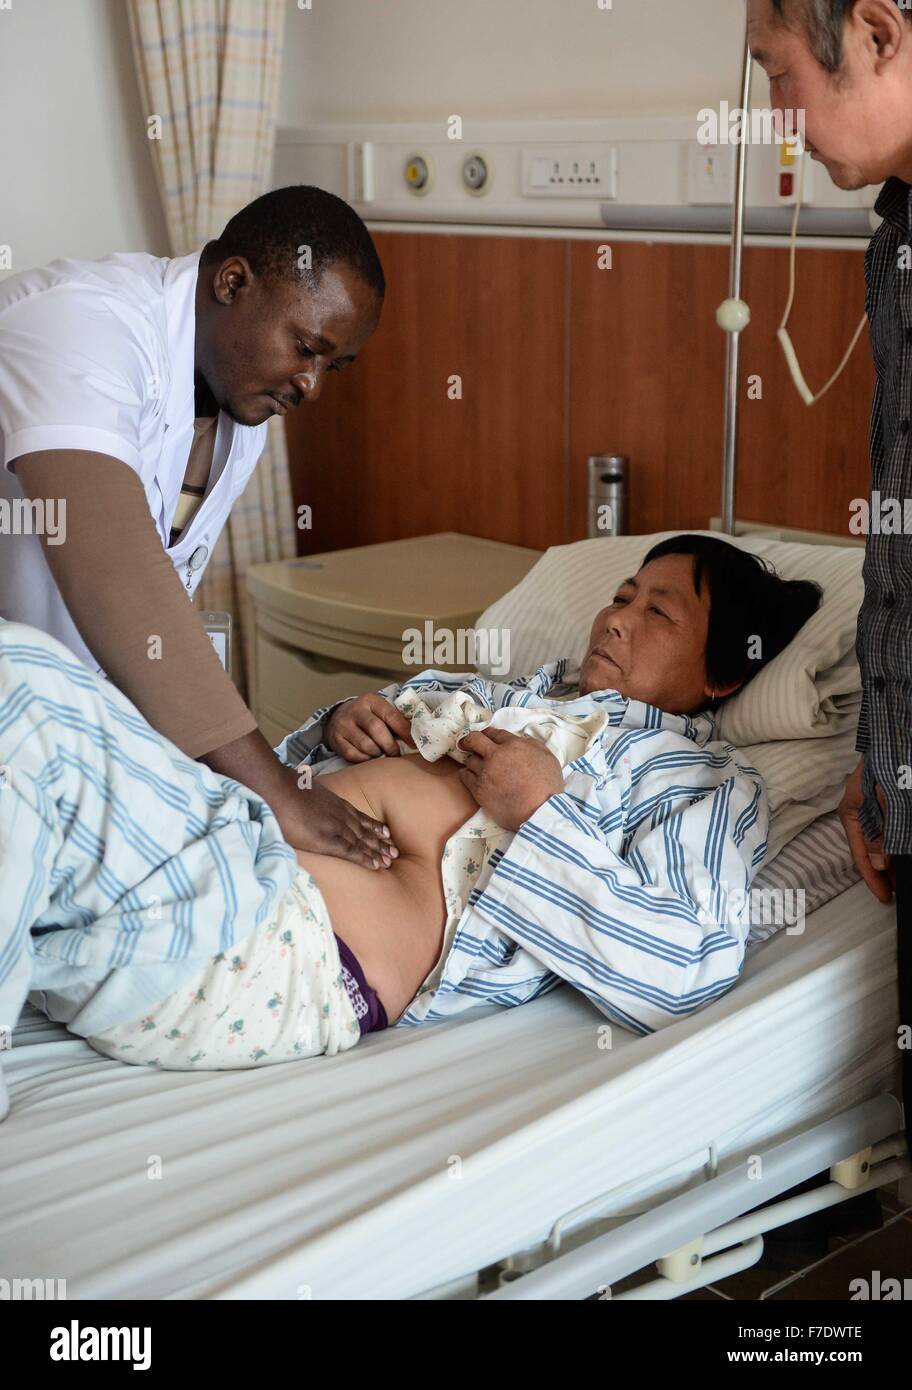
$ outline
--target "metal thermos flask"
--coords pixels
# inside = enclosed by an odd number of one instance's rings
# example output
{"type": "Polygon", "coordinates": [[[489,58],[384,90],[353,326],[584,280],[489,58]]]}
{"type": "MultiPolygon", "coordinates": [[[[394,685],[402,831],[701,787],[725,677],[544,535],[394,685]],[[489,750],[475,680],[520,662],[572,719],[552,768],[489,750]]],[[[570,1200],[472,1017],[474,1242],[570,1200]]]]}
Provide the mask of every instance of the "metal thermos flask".
{"type": "Polygon", "coordinates": [[[624,535],[628,530],[628,457],[621,455],[599,455],[588,458],[588,533],[589,537],[624,535]]]}

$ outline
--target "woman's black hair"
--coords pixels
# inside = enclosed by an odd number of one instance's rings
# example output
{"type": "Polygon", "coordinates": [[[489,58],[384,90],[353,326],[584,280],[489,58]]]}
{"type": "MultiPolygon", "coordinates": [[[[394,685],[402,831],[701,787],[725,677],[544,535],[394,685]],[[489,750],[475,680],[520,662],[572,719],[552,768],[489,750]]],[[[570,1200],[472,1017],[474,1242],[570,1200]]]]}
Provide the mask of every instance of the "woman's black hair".
{"type": "MultiPolygon", "coordinates": [[[[700,595],[704,579],[708,585],[710,601],[706,654],[707,675],[712,686],[724,687],[738,681],[741,689],[786,647],[819,606],[824,591],[811,580],[784,580],[765,559],[719,538],[684,533],[656,544],[645,556],[642,566],[665,555],[681,554],[693,556],[693,579],[695,592],[700,595]]],[[[707,702],[715,708],[726,696],[707,702]]]]}

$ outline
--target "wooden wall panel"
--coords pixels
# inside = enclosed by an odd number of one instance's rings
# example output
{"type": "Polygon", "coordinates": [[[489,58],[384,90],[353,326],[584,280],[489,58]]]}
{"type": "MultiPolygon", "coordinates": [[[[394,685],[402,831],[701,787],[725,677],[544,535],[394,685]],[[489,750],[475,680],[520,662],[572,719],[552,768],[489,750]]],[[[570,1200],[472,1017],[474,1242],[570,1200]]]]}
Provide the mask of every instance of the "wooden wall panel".
{"type": "Polygon", "coordinates": [[[636,532],[703,526],[717,497],[722,441],[722,391],[724,339],[707,308],[724,298],[727,274],[725,253],[718,247],[616,243],[612,248],[611,270],[598,268],[596,242],[578,241],[571,243],[571,288],[570,443],[571,531],[574,539],[586,535],[587,456],[614,451],[631,457],[629,530],[636,532]]]}
{"type": "MultiPolygon", "coordinates": [[[[715,307],[727,296],[728,252],[721,246],[614,244],[611,270],[597,270],[594,243],[574,242],[571,251],[570,477],[572,534],[585,535],[585,461],[590,453],[627,453],[631,459],[630,530],[641,532],[703,526],[721,511],[724,336],[715,323],[715,307]]],[[[813,407],[805,406],[793,385],[776,336],[788,291],[788,253],[773,247],[749,247],[745,253],[744,297],[751,306],[751,323],[742,336],[741,405],[735,516],[821,531],[848,532],[848,502],[868,489],[868,427],[874,380],[866,330],[839,382],[813,407]],[[759,375],[763,399],[748,400],[748,375],[759,375]]],[[[834,372],[865,308],[862,253],[834,250],[798,252],[798,290],[789,331],[813,392],[834,372]]]]}
{"type": "Polygon", "coordinates": [[[376,236],[389,288],[380,327],[355,364],[327,381],[320,400],[289,415],[287,425],[296,503],[313,507],[313,531],[301,534],[302,553],[451,529],[502,541],[544,548],[567,534],[566,405],[567,247],[561,240],[390,233],[376,236]],[[448,399],[448,377],[462,377],[462,400],[448,399]]]}
{"type": "MultiPolygon", "coordinates": [[[[869,419],[875,379],[866,327],[841,378],[817,404],[808,408],[797,394],[775,336],[788,296],[788,253],[781,249],[751,248],[745,258],[745,297],[753,309],[752,322],[743,339],[743,383],[751,373],[762,377],[763,400],[749,401],[744,383],[739,437],[740,477],[736,507],[742,516],[848,535],[849,501],[869,494],[869,419]]],[[[819,391],[837,367],[864,313],[863,253],[856,251],[816,250],[797,254],[797,292],[789,330],[810,390],[819,391]]]]}
{"type": "MultiPolygon", "coordinates": [[[[313,508],[313,531],[300,533],[302,553],[449,529],[541,548],[583,536],[586,528],[586,458],[595,452],[621,452],[631,456],[631,531],[702,527],[719,512],[725,340],[713,312],[727,292],[728,248],[676,244],[614,243],[611,269],[598,269],[597,250],[608,238],[573,240],[403,233],[377,235],[390,289],[380,328],[354,367],[328,381],[320,401],[287,417],[295,501],[313,508]],[[462,376],[463,400],[447,399],[447,378],[462,376]]],[[[747,248],[744,292],[753,316],[744,336],[737,516],[797,527],[846,533],[851,498],[867,495],[867,433],[873,377],[865,332],[842,379],[816,407],[806,408],[792,384],[775,335],[787,294],[788,254],[779,248],[747,248]],[[748,400],[748,376],[761,376],[762,399],[748,400]]],[[[864,309],[863,266],[860,251],[799,251],[793,339],[813,390],[831,375],[864,309]]]]}
{"type": "MultiPolygon", "coordinates": [[[[723,429],[725,339],[714,320],[714,308],[727,295],[728,248],[685,245],[615,244],[610,271],[597,268],[594,242],[572,244],[572,309],[570,450],[571,526],[575,538],[586,534],[586,457],[597,452],[624,452],[631,457],[631,531],[703,527],[721,509],[720,484],[723,429]]],[[[847,534],[850,498],[867,495],[867,438],[873,374],[865,331],[842,378],[815,407],[805,406],[792,383],[776,336],[788,292],[788,259],[785,250],[762,247],[745,251],[744,295],[753,317],[742,338],[742,377],[736,517],[847,534]],[[762,399],[748,399],[748,376],[759,375],[762,399]]],[[[790,330],[808,383],[817,391],[836,367],[864,310],[863,258],[860,252],[816,250],[798,254],[798,288],[790,330]]]]}

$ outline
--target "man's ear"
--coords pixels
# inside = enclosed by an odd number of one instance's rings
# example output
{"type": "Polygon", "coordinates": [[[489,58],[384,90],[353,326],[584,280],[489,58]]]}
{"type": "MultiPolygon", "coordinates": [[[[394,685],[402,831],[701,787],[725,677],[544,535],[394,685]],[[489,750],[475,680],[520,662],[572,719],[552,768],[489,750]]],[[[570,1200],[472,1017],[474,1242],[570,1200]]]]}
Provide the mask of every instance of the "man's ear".
{"type": "Polygon", "coordinates": [[[870,40],[877,51],[877,62],[884,58],[893,58],[898,52],[904,38],[904,26],[908,23],[904,11],[909,7],[901,3],[885,8],[879,4],[869,4],[864,0],[860,0],[847,19],[866,26],[870,34],[870,40]]]}

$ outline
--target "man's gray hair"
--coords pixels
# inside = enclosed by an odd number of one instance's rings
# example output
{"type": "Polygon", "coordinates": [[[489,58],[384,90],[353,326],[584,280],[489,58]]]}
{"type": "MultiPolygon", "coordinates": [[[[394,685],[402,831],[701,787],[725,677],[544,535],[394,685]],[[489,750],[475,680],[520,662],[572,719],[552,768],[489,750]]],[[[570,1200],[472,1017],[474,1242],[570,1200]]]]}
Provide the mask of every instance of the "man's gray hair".
{"type": "MultiPolygon", "coordinates": [[[[774,11],[786,21],[797,20],[807,33],[811,50],[818,62],[830,73],[837,73],[843,64],[843,33],[845,23],[857,0],[772,0],[774,11]]],[[[912,8],[909,0],[893,0],[906,18],[912,18],[912,8]]]]}

